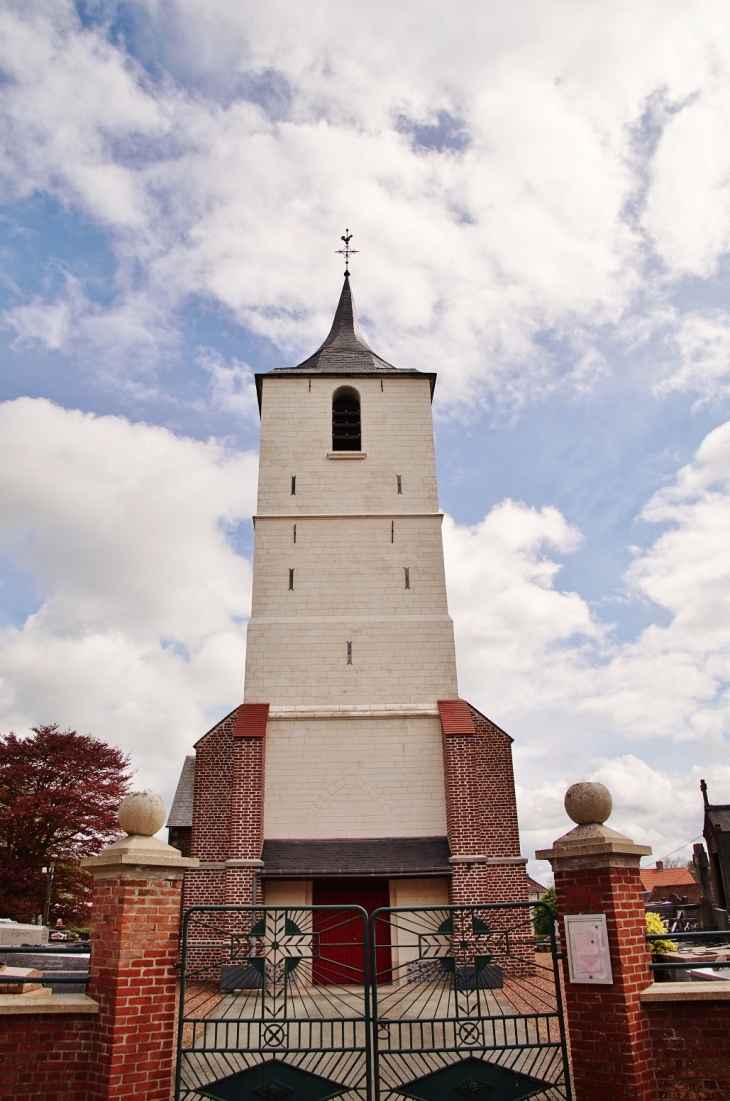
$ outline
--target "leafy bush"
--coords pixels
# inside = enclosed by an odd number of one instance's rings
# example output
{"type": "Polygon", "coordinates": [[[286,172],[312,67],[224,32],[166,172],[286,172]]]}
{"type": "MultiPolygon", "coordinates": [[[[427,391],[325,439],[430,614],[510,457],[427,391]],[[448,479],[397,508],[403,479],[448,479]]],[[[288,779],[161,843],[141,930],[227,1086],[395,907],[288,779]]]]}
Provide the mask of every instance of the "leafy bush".
{"type": "MultiPolygon", "coordinates": [[[[543,939],[548,937],[550,933],[550,923],[549,916],[542,907],[536,907],[533,911],[533,925],[535,937],[539,939],[543,939]]],[[[557,921],[557,902],[555,888],[551,886],[542,897],[540,901],[548,906],[552,912],[554,920],[557,921]]]]}
{"type": "MultiPolygon", "coordinates": [[[[647,911],[645,916],[646,920],[646,930],[647,934],[663,934],[667,931],[659,914],[653,911],[647,911]]],[[[677,950],[677,944],[669,939],[663,939],[649,942],[652,959],[656,959],[660,955],[669,952],[677,950]]]]}

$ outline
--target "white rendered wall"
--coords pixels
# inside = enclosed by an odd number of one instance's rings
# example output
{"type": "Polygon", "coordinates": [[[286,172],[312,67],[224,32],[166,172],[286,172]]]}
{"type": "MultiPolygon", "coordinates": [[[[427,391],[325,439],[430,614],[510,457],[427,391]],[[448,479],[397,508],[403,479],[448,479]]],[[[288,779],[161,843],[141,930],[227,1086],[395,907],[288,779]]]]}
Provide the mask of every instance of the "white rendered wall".
{"type": "Polygon", "coordinates": [[[258,517],[256,527],[252,620],[249,626],[246,673],[246,700],[269,702],[272,708],[297,706],[386,704],[396,707],[435,707],[437,700],[457,696],[452,619],[448,616],[444,572],[440,513],[415,517],[299,518],[295,521],[258,517]],[[347,663],[347,642],[352,643],[352,664],[347,663]]]}
{"type": "Polygon", "coordinates": [[[300,839],[443,836],[447,835],[440,721],[437,717],[337,718],[314,720],[269,720],[266,737],[265,834],[267,838],[300,839]]]}
{"type": "MultiPolygon", "coordinates": [[[[442,912],[437,912],[433,915],[394,915],[391,925],[392,960],[397,984],[404,983],[408,980],[408,963],[415,962],[419,959],[418,932],[436,931],[446,915],[442,912]]],[[[390,907],[413,908],[423,906],[444,907],[449,904],[449,881],[445,878],[425,878],[418,879],[390,879],[390,907]]]]}
{"type": "Polygon", "coordinates": [[[365,376],[335,378],[327,377],[270,377],[263,377],[258,508],[259,514],[390,512],[437,512],[438,504],[429,379],[414,377],[393,377],[382,380],[365,376]],[[359,391],[361,404],[362,450],[368,458],[359,460],[329,460],[326,455],[332,451],[332,393],[344,384],[359,391]],[[297,478],[296,496],[291,496],[291,475],[297,478]],[[397,474],[401,475],[403,494],[397,494],[397,474]]]}
{"type": "Polygon", "coordinates": [[[245,701],[271,704],[267,731],[264,829],[266,838],[444,836],[446,824],[441,735],[436,702],[457,696],[453,625],[448,614],[437,490],[429,379],[417,377],[330,377],[265,376],[262,383],[262,427],[254,563],[252,618],[248,630],[245,701]],[[332,394],[344,384],[357,390],[361,398],[362,452],[332,455],[332,394]]]}
{"type": "Polygon", "coordinates": [[[286,906],[296,907],[312,905],[312,880],[263,880],[264,901],[265,905],[286,906]]]}

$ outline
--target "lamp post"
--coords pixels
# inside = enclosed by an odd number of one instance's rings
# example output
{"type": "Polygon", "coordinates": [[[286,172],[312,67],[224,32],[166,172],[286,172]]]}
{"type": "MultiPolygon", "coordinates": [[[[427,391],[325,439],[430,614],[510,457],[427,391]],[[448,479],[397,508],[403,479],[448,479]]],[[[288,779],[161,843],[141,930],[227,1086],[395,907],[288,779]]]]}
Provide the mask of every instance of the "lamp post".
{"type": "Polygon", "coordinates": [[[46,892],[43,913],[43,925],[48,926],[50,919],[50,911],[52,892],[52,887],[55,863],[52,859],[47,866],[42,868],[42,872],[47,875],[46,892]]]}

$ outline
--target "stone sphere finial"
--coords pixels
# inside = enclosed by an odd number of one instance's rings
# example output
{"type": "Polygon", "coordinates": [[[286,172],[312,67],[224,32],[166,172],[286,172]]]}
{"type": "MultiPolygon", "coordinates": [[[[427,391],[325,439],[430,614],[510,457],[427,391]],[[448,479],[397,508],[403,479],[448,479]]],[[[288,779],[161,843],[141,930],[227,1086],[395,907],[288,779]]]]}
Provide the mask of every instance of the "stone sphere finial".
{"type": "Polygon", "coordinates": [[[120,827],[129,835],[153,836],[164,824],[166,816],[166,805],[159,795],[146,791],[128,794],[122,801],[119,807],[118,816],[120,827]]]}
{"type": "Polygon", "coordinates": [[[599,782],[581,782],[571,786],[566,793],[564,801],[565,808],[570,818],[579,825],[602,824],[608,819],[612,811],[612,799],[609,789],[599,782]]]}

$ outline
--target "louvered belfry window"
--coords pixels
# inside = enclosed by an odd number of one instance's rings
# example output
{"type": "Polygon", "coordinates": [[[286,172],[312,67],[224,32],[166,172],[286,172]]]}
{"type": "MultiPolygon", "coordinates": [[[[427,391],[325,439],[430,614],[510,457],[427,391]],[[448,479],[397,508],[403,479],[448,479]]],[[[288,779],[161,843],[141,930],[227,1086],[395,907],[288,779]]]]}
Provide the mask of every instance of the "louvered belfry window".
{"type": "Polygon", "coordinates": [[[348,387],[343,387],[334,392],[332,406],[332,451],[361,451],[361,429],[360,400],[357,391],[348,387]]]}

